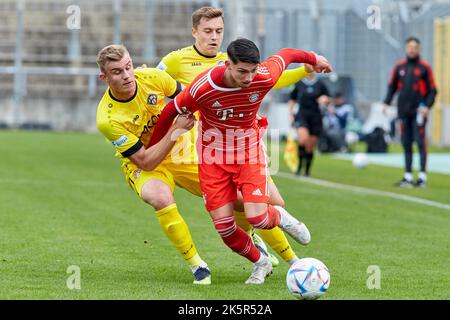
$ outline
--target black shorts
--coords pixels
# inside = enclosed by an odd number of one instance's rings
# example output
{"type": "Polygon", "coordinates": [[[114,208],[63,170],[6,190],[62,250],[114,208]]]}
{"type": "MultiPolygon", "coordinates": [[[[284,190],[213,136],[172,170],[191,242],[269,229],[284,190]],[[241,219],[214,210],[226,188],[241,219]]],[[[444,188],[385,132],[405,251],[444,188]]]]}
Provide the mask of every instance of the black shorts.
{"type": "Polygon", "coordinates": [[[319,137],[321,136],[323,126],[322,123],[322,116],[320,113],[312,112],[299,112],[296,116],[295,118],[294,127],[298,128],[302,127],[307,128],[310,134],[319,137]]]}

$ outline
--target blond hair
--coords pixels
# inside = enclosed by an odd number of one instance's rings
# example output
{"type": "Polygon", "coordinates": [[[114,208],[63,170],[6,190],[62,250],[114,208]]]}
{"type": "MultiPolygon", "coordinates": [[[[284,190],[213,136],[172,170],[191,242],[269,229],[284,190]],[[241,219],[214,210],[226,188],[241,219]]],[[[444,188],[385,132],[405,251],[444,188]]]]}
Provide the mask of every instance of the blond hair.
{"type": "Polygon", "coordinates": [[[219,8],[209,7],[202,7],[195,11],[192,15],[192,24],[193,28],[195,28],[199,25],[201,18],[205,18],[209,20],[215,18],[221,17],[223,21],[224,17],[224,13],[223,9],[219,8]]]}
{"type": "Polygon", "coordinates": [[[106,63],[110,61],[120,61],[125,55],[129,53],[127,49],[124,45],[108,45],[99,51],[96,61],[101,71],[104,72],[106,63]]]}

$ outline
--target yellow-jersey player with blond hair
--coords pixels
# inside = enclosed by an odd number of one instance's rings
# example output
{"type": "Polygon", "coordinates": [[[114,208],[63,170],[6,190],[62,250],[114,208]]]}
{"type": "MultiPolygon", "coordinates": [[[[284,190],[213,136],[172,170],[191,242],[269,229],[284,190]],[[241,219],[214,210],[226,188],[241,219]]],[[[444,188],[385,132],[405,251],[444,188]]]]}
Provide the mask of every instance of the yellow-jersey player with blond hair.
{"type": "Polygon", "coordinates": [[[165,97],[173,98],[181,91],[181,85],[163,71],[153,68],[134,70],[131,57],[123,45],[111,45],[104,48],[99,52],[97,60],[100,70],[100,79],[109,85],[98,106],[96,122],[99,130],[115,148],[117,157],[121,159],[123,174],[130,187],[147,203],[155,209],[157,218],[162,229],[180,254],[189,265],[193,273],[195,284],[211,284],[211,277],[207,264],[200,258],[191,236],[187,225],[178,211],[173,194],[176,185],[185,189],[197,196],[201,196],[197,164],[190,159],[192,155],[187,152],[187,159],[173,159],[173,152],[169,153],[173,149],[189,147],[191,139],[184,139],[181,133],[193,128],[195,120],[192,116],[182,116],[177,119],[173,127],[160,143],[147,149],[143,146],[150,140],[154,127],[165,104],[165,97]],[[178,163],[185,160],[191,160],[181,165],[178,163]]]}
{"type": "MultiPolygon", "coordinates": [[[[185,86],[187,86],[202,72],[218,64],[224,63],[227,59],[227,53],[218,51],[223,42],[224,24],[224,19],[223,10],[219,8],[203,7],[192,13],[192,34],[195,40],[195,44],[172,52],[165,56],[158,65],[157,68],[163,70],[176,80],[185,86]]],[[[278,227],[270,230],[258,230],[258,232],[267,244],[288,263],[292,264],[298,260],[283,232],[278,227]]],[[[296,69],[286,70],[280,78],[274,88],[281,88],[294,84],[315,70],[310,66],[306,65],[296,69]]],[[[236,204],[235,209],[235,216],[238,225],[248,232],[253,231],[251,225],[246,221],[243,208],[236,204]]],[[[284,201],[272,179],[270,185],[270,200],[272,205],[284,206],[284,201]]],[[[265,244],[254,232],[253,239],[255,243],[264,248],[265,244]]],[[[278,265],[278,259],[269,253],[271,261],[274,266],[278,265]]]]}

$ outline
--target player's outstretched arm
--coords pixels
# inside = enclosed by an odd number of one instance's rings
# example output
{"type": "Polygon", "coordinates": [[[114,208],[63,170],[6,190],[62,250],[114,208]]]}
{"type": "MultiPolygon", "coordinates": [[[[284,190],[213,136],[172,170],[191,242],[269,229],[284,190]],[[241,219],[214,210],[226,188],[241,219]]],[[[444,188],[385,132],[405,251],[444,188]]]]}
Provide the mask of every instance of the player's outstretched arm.
{"type": "Polygon", "coordinates": [[[171,128],[173,121],[177,116],[179,114],[175,107],[174,99],[166,105],[161,113],[157,123],[155,127],[150,141],[148,145],[149,148],[157,144],[165,137],[166,137],[171,128]]]}
{"type": "Polygon", "coordinates": [[[140,150],[131,156],[130,160],[141,169],[149,171],[155,169],[166,157],[177,141],[180,135],[193,128],[195,121],[195,117],[192,115],[180,115],[174,124],[168,128],[162,138],[156,143],[147,149],[143,146],[140,150]]]}
{"type": "Polygon", "coordinates": [[[334,71],[331,65],[325,57],[318,55],[314,52],[309,52],[297,49],[291,48],[284,48],[275,55],[273,57],[277,56],[282,58],[284,63],[283,70],[284,71],[290,63],[304,63],[308,64],[312,66],[315,72],[323,72],[328,73],[334,71]]]}
{"type": "Polygon", "coordinates": [[[182,92],[178,94],[174,100],[170,101],[161,113],[157,123],[154,129],[150,142],[147,146],[152,146],[159,142],[166,134],[171,126],[175,118],[179,115],[192,116],[192,114],[198,110],[198,106],[195,101],[190,94],[192,83],[190,87],[185,88],[182,92]]]}
{"type": "Polygon", "coordinates": [[[275,89],[279,89],[287,87],[296,83],[301,80],[305,77],[312,72],[314,72],[314,70],[313,69],[310,73],[303,65],[302,67],[288,70],[284,71],[273,88],[275,89]]]}
{"type": "Polygon", "coordinates": [[[315,72],[322,73],[322,72],[327,73],[331,73],[333,70],[332,66],[329,62],[324,56],[318,55],[317,54],[313,52],[316,56],[316,64],[313,65],[313,68],[315,72]]]}

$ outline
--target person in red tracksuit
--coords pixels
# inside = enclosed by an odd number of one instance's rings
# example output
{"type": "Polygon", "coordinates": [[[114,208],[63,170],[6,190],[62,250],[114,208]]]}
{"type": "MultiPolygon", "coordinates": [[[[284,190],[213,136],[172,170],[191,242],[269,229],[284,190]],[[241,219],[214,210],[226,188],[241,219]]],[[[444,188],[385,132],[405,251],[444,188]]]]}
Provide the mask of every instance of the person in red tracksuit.
{"type": "Polygon", "coordinates": [[[425,187],[427,182],[426,168],[427,160],[426,127],[428,115],[431,108],[434,103],[437,92],[430,65],[420,57],[420,40],[414,37],[411,37],[406,40],[406,57],[397,62],[391,74],[387,94],[384,101],[385,105],[389,105],[394,97],[395,93],[399,93],[398,100],[398,117],[401,122],[401,139],[404,150],[405,162],[405,171],[403,179],[395,185],[402,187],[425,187]],[[413,180],[412,168],[413,154],[412,146],[414,141],[417,143],[420,154],[420,170],[418,178],[415,183],[413,180]]]}
{"type": "Polygon", "coordinates": [[[312,65],[316,72],[331,72],[332,68],[328,61],[323,57],[311,52],[288,48],[283,49],[261,63],[259,50],[252,41],[241,38],[230,43],[227,49],[228,59],[224,64],[215,66],[199,75],[195,80],[164,108],[154,130],[150,145],[156,144],[167,132],[178,115],[192,114],[200,110],[199,133],[197,141],[200,186],[204,196],[205,205],[222,240],[231,249],[254,263],[253,271],[246,284],[262,284],[273,268],[268,258],[252,243],[250,236],[234,223],[233,204],[237,199],[237,190],[241,190],[247,221],[254,227],[260,229],[271,229],[277,226],[292,236],[295,240],[304,245],[310,243],[310,234],[305,224],[298,220],[283,208],[269,204],[268,181],[268,163],[264,145],[261,140],[264,129],[255,121],[259,107],[263,99],[276,83],[282,72],[292,63],[306,63],[312,65]]]}

